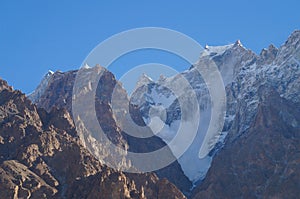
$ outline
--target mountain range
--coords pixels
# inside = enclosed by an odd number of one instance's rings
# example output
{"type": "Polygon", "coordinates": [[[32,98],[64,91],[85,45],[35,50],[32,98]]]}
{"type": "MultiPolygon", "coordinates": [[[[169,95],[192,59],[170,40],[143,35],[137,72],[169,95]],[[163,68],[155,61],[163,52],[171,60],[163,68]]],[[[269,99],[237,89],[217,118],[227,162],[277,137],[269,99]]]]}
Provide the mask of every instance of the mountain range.
{"type": "MultiPolygon", "coordinates": [[[[258,55],[244,47],[239,40],[233,44],[222,46],[207,46],[199,55],[199,60],[188,69],[172,77],[161,77],[158,81],[154,81],[146,75],[141,76],[134,91],[130,97],[120,83],[110,71],[98,65],[77,70],[64,72],[58,71],[54,72],[50,71],[46,74],[34,92],[27,96],[19,91],[14,90],[2,79],[0,83],[0,198],[160,198],[164,199],[171,198],[298,198],[300,193],[300,45],[300,31],[294,31],[280,48],[271,45],[258,55]],[[81,134],[87,133],[88,127],[74,113],[72,105],[74,101],[74,87],[76,83],[80,85],[92,85],[81,89],[89,95],[95,87],[96,93],[94,103],[97,119],[107,137],[115,145],[127,151],[145,153],[167,146],[167,156],[173,158],[177,147],[170,144],[177,132],[182,121],[188,123],[192,119],[184,117],[184,113],[190,111],[191,106],[183,107],[180,100],[188,104],[194,93],[197,99],[200,112],[199,129],[189,148],[171,164],[164,168],[151,172],[133,174],[110,168],[101,161],[111,159],[110,154],[105,150],[107,143],[98,143],[98,147],[88,151],[86,145],[93,145],[89,142],[82,143],[81,134]],[[226,95],[226,106],[224,122],[219,136],[215,137],[213,143],[207,146],[207,152],[204,157],[199,157],[199,150],[205,139],[204,134],[207,130],[215,105],[212,101],[209,88],[199,72],[200,68],[207,67],[208,62],[213,62],[218,68],[223,79],[226,95]],[[135,123],[146,128],[154,136],[144,139],[139,139],[127,134],[124,128],[142,133],[128,125],[126,118],[132,118],[135,123]],[[178,97],[172,90],[182,76],[187,80],[193,92],[186,92],[178,97]],[[91,74],[101,74],[101,78],[95,86],[89,78],[75,79],[80,72],[82,77],[87,77],[91,74]],[[112,105],[112,95],[117,95],[117,108],[112,105]],[[158,133],[154,132],[161,122],[164,126],[158,133]]],[[[126,160],[127,153],[116,152],[117,156],[113,163],[115,168],[131,168],[132,164],[126,160]]],[[[75,98],[84,102],[88,111],[91,105],[82,95],[75,98]]],[[[89,118],[91,113],[87,112],[84,117],[89,118]]],[[[157,164],[153,161],[147,164],[157,164]]],[[[188,129],[185,133],[189,135],[188,129]]]]}

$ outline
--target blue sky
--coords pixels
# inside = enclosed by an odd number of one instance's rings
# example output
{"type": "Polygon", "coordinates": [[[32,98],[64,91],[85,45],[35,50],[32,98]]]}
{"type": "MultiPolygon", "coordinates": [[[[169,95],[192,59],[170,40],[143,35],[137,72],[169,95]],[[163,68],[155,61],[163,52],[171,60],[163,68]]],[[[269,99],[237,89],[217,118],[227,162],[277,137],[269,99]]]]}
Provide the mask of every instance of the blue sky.
{"type": "MultiPolygon", "coordinates": [[[[90,51],[103,40],[119,32],[134,28],[149,26],[158,26],[177,30],[193,38],[202,45],[224,45],[240,39],[244,46],[258,53],[263,48],[272,43],[279,46],[284,42],[293,30],[300,29],[300,23],[299,0],[271,1],[254,0],[244,1],[240,0],[214,1],[173,1],[144,1],[140,0],[120,1],[90,1],[71,1],[61,0],[57,1],[23,0],[0,0],[0,77],[4,78],[15,88],[27,93],[35,88],[44,74],[50,69],[54,71],[59,70],[65,71],[78,68],[90,51]]],[[[124,62],[120,61],[113,71],[118,77],[122,75],[122,66],[140,64],[151,62],[153,57],[150,52],[150,55],[129,56],[124,62]]],[[[181,70],[187,67],[184,62],[162,56],[157,60],[153,61],[172,60],[167,64],[174,64],[177,69],[181,70]]]]}

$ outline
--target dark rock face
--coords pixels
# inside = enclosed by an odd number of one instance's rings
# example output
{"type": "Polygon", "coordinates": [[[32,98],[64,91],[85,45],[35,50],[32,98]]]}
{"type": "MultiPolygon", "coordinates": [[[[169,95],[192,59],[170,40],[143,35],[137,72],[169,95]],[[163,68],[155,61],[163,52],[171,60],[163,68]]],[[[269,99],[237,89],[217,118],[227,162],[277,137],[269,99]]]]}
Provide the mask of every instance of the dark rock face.
{"type": "Polygon", "coordinates": [[[5,90],[7,90],[12,91],[12,87],[8,86],[7,82],[4,80],[0,78],[0,91],[5,90]]]}
{"type": "Polygon", "coordinates": [[[42,92],[40,96],[34,102],[37,106],[42,108],[49,112],[51,111],[51,110],[54,106],[58,108],[63,108],[67,109],[71,114],[72,104],[72,91],[76,74],[77,71],[69,71],[65,73],[59,72],[61,71],[56,71],[49,79],[50,83],[52,84],[48,84],[46,89],[51,91],[53,92],[48,92],[46,91],[42,92]]]}
{"type": "Polygon", "coordinates": [[[248,131],[243,134],[240,138],[231,143],[226,143],[224,149],[216,156],[205,180],[194,192],[194,198],[295,198],[299,197],[300,191],[300,156],[299,152],[300,148],[300,107],[299,105],[280,97],[276,91],[268,86],[261,86],[258,93],[260,98],[258,110],[255,120],[252,124],[248,131]]]}
{"type": "Polygon", "coordinates": [[[80,143],[76,135],[73,121],[69,114],[66,110],[52,109],[49,114],[44,109],[39,109],[28,100],[25,95],[18,91],[14,91],[7,85],[5,81],[0,80],[0,185],[0,198],[105,198],[165,198],[166,193],[169,198],[185,198],[183,194],[173,185],[166,180],[159,180],[155,173],[131,175],[116,171],[100,164],[80,143]]]}
{"type": "Polygon", "coordinates": [[[299,119],[300,115],[299,108],[299,58],[300,36],[299,31],[295,31],[282,46],[278,49],[271,44],[268,49],[264,49],[259,56],[254,56],[251,62],[240,67],[240,71],[237,71],[234,83],[227,85],[228,103],[229,111],[233,110],[234,119],[231,126],[228,130],[224,148],[218,152],[213,161],[210,169],[206,177],[197,187],[193,192],[193,198],[297,198],[299,194],[299,176],[300,168],[297,162],[299,162],[299,119]]]}
{"type": "MultiPolygon", "coordinates": [[[[102,70],[104,71],[98,83],[95,100],[95,105],[97,118],[101,127],[107,135],[110,140],[116,145],[126,148],[127,147],[129,151],[141,153],[154,151],[166,145],[159,137],[153,136],[147,139],[141,139],[130,136],[121,130],[120,127],[125,126],[127,122],[122,119],[130,116],[139,126],[145,126],[145,125],[139,110],[132,105],[129,105],[129,114],[124,111],[124,106],[128,106],[129,100],[126,92],[115,78],[113,74],[100,66],[95,66],[95,67],[83,70],[83,73],[89,73],[98,70],[102,70]],[[116,121],[115,116],[112,110],[111,101],[112,93],[115,92],[117,96],[118,111],[120,120],[116,121]]],[[[59,72],[55,72],[52,76],[44,92],[36,101],[37,106],[46,110],[49,112],[55,107],[68,110],[68,112],[72,113],[72,93],[77,71],[70,71],[65,73],[59,72]]],[[[192,186],[192,184],[184,174],[180,166],[176,160],[171,165],[156,172],[157,175],[161,178],[166,178],[171,182],[175,184],[179,189],[187,194],[192,186]]]]}
{"type": "MultiPolygon", "coordinates": [[[[199,61],[188,70],[180,73],[187,79],[202,101],[207,102],[206,97],[202,83],[194,69],[198,67],[205,67],[206,59],[213,60],[220,70],[226,87],[227,101],[227,106],[225,122],[223,129],[224,135],[227,136],[224,142],[222,138],[208,154],[213,157],[218,154],[213,162],[208,174],[204,180],[205,175],[197,181],[200,184],[193,194],[196,198],[239,198],[259,198],[270,197],[287,198],[280,194],[280,190],[284,194],[285,185],[280,182],[276,184],[276,180],[270,177],[270,173],[275,173],[274,176],[282,175],[275,172],[278,166],[283,167],[290,159],[295,162],[299,161],[296,152],[299,148],[297,135],[299,131],[298,122],[299,112],[290,110],[287,106],[292,106],[295,110],[300,101],[299,83],[300,79],[300,31],[295,31],[281,47],[277,48],[272,45],[265,49],[258,55],[243,47],[239,41],[234,44],[226,46],[212,47],[207,46],[203,57],[200,57],[199,61]],[[289,156],[289,149],[279,146],[289,140],[287,145],[295,149],[293,155],[289,156]],[[273,160],[272,164],[267,161],[274,156],[282,158],[273,160]],[[281,187],[272,194],[269,189],[277,189],[273,187],[281,187]],[[258,126],[258,118],[262,118],[260,124],[258,126]],[[284,153],[277,153],[283,149],[284,153]],[[225,149],[222,149],[225,141],[225,149]],[[267,179],[258,179],[264,177],[267,179]]],[[[147,80],[144,75],[140,82],[146,82],[146,86],[140,87],[135,95],[134,102],[140,109],[143,117],[147,118],[149,108],[156,104],[160,106],[160,101],[155,96],[164,96],[169,99],[170,91],[156,89],[168,84],[175,84],[177,76],[165,78],[156,82],[147,80]]],[[[168,117],[167,124],[172,123],[172,120],[180,119],[179,107],[175,102],[167,109],[173,117],[168,117]]],[[[295,197],[300,188],[299,183],[294,183],[288,190],[287,199],[295,197]]],[[[184,171],[188,170],[191,164],[179,161],[184,171]]],[[[192,157],[188,154],[192,163],[196,163],[199,155],[192,157]]],[[[294,167],[294,172],[298,173],[299,168],[294,167]]],[[[293,178],[283,177],[293,182],[293,178]]],[[[207,105],[199,103],[200,108],[207,105]]],[[[138,81],[137,85],[141,85],[138,81]]]]}

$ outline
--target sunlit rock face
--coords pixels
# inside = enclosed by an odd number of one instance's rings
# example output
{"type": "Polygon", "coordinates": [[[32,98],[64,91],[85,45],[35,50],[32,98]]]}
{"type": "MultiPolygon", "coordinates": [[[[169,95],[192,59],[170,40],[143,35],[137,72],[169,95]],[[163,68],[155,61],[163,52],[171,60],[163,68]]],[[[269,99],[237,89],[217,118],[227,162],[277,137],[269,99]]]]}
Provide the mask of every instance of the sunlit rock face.
{"type": "MultiPolygon", "coordinates": [[[[94,99],[96,116],[100,126],[111,142],[118,146],[135,153],[144,153],[154,151],[163,147],[166,145],[161,138],[154,135],[149,128],[149,132],[154,136],[146,139],[140,139],[129,135],[122,129],[128,129],[132,131],[139,131],[134,128],[128,127],[127,119],[130,118],[139,126],[145,126],[139,110],[136,106],[130,104],[127,93],[121,85],[115,78],[113,74],[101,66],[98,65],[94,67],[84,68],[80,70],[80,79],[76,78],[78,71],[58,72],[53,73],[45,87],[39,98],[35,99],[35,103],[39,107],[49,111],[54,107],[67,109],[68,112],[72,113],[72,97],[82,101],[83,106],[81,112],[85,113],[85,118],[89,118],[93,117],[91,111],[86,110],[93,110],[92,103],[89,103],[86,96],[92,95],[93,87],[97,91],[92,99],[94,99]],[[73,96],[73,88],[76,80],[76,85],[83,86],[77,96],[73,96]],[[101,74],[99,81],[95,83],[91,78],[91,74],[101,74]],[[112,104],[112,96],[114,96],[114,101],[112,104]]],[[[166,167],[155,171],[160,178],[166,178],[177,186],[184,193],[188,194],[192,185],[188,178],[184,175],[180,165],[176,161],[166,167]]],[[[110,156],[111,152],[105,150],[112,143],[98,142],[97,147],[93,147],[92,142],[89,146],[93,153],[98,155],[97,159],[104,160],[113,160],[110,156]]],[[[131,168],[134,163],[126,161],[126,154],[117,150],[114,153],[114,167],[121,168],[131,168]]],[[[77,131],[88,133],[84,123],[77,120],[80,124],[76,126],[81,127],[77,131]]],[[[168,155],[173,157],[171,150],[168,155]]],[[[72,118],[75,114],[70,114],[72,118]]],[[[40,85],[37,89],[41,88],[40,85]]]]}
{"type": "Polygon", "coordinates": [[[32,104],[30,100],[23,94],[19,91],[15,91],[0,79],[0,185],[0,198],[101,198],[105,199],[110,198],[180,198],[184,199],[186,197],[171,183],[165,179],[160,180],[154,173],[142,174],[126,174],[108,167],[104,165],[90,153],[87,149],[83,147],[79,139],[71,116],[66,109],[59,109],[55,107],[47,111],[32,104]]]}

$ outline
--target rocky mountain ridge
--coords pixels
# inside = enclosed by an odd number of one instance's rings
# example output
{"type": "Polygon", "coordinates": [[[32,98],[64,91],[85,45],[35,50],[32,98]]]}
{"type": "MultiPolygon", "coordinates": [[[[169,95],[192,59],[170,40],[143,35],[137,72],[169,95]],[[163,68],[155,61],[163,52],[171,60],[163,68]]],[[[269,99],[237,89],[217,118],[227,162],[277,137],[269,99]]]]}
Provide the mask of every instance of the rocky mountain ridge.
{"type": "MultiPolygon", "coordinates": [[[[300,158],[299,154],[300,134],[300,118],[299,105],[280,97],[279,93],[271,86],[267,85],[263,85],[258,89],[259,101],[258,109],[254,120],[249,129],[232,142],[227,142],[224,147],[215,157],[205,180],[194,190],[193,198],[291,198],[296,198],[299,196],[300,158]]],[[[231,135],[229,133],[228,141],[231,135]]]]}
{"type": "Polygon", "coordinates": [[[150,110],[156,109],[161,114],[166,111],[166,117],[165,124],[171,128],[159,135],[168,142],[168,136],[173,134],[172,125],[175,126],[181,119],[181,108],[173,92],[168,89],[169,85],[175,84],[176,79],[182,76],[188,81],[197,95],[201,112],[200,127],[198,134],[205,132],[211,116],[212,105],[210,95],[206,84],[199,73],[199,68],[207,67],[208,60],[218,67],[223,79],[227,97],[227,108],[224,127],[218,142],[208,156],[202,160],[198,158],[198,151],[202,143],[203,138],[197,136],[194,142],[179,161],[185,173],[191,181],[203,180],[210,165],[213,156],[224,144],[224,138],[228,135],[226,142],[232,142],[240,137],[243,133],[249,129],[257,113],[259,100],[257,93],[260,86],[267,83],[273,86],[281,96],[295,102],[299,102],[300,87],[299,68],[299,49],[300,31],[294,31],[285,43],[278,49],[272,45],[265,49],[258,55],[247,49],[238,40],[235,44],[217,47],[206,46],[200,57],[198,62],[189,69],[175,76],[166,78],[156,82],[150,81],[136,89],[131,99],[132,103],[137,105],[140,109],[146,124],[150,117],[150,110]]]}
{"type": "MultiPolygon", "coordinates": [[[[239,41],[230,45],[218,47],[206,46],[199,59],[190,69],[178,74],[187,80],[195,92],[198,100],[201,113],[199,136],[195,138],[191,146],[182,157],[168,167],[155,173],[160,177],[165,177],[175,184],[183,193],[192,198],[286,198],[296,198],[300,186],[296,180],[299,176],[298,158],[299,146],[298,140],[299,128],[299,110],[300,80],[299,76],[300,44],[300,31],[295,31],[279,49],[271,45],[258,55],[247,49],[239,41]],[[205,158],[199,159],[199,149],[203,140],[201,134],[207,128],[213,106],[207,86],[196,68],[205,66],[208,62],[212,62],[218,67],[223,78],[227,97],[227,105],[225,123],[218,142],[205,158]],[[192,195],[190,189],[193,188],[192,195]]],[[[165,78],[155,82],[144,75],[137,84],[136,89],[130,100],[126,92],[115,79],[112,74],[107,71],[100,83],[103,87],[99,88],[96,101],[98,109],[98,120],[106,129],[114,143],[133,151],[152,151],[165,145],[175,136],[178,123],[182,118],[182,111],[177,97],[188,99],[188,96],[175,96],[169,86],[176,81],[177,76],[165,78]],[[120,118],[132,117],[135,122],[142,126],[149,124],[152,113],[165,123],[166,127],[161,133],[143,143],[138,139],[134,139],[121,131],[119,127],[126,124],[120,118]],[[123,110],[123,103],[131,102],[129,114],[123,111],[114,114],[110,102],[110,94],[115,86],[121,97],[119,110],[123,110]]],[[[46,76],[37,90],[29,98],[39,107],[49,112],[55,107],[66,110],[66,115],[72,111],[72,90],[77,70],[67,72],[57,72],[46,76]]],[[[170,184],[171,195],[175,193],[180,195],[177,189],[170,184]]],[[[102,174],[96,174],[89,178],[95,182],[100,178],[94,177],[102,174]]],[[[67,134],[74,137],[74,132],[68,127],[67,134]]],[[[91,188],[93,193],[98,193],[99,189],[91,188]]],[[[47,115],[46,111],[38,111],[42,115],[47,115]]],[[[89,188],[83,186],[78,193],[89,188]]],[[[106,184],[107,189],[115,179],[106,184]]],[[[133,193],[143,193],[140,188],[133,193]]],[[[87,183],[85,177],[80,183],[87,183]]],[[[96,67],[84,70],[93,71],[96,67]]],[[[32,175],[29,171],[25,176],[32,175]]]]}
{"type": "MultiPolygon", "coordinates": [[[[85,81],[90,81],[90,74],[97,74],[97,72],[104,72],[98,84],[97,88],[95,104],[97,118],[102,129],[106,132],[108,132],[108,136],[113,142],[115,144],[134,152],[149,152],[165,146],[165,143],[159,138],[155,136],[145,139],[137,139],[120,130],[128,123],[122,120],[127,117],[133,117],[135,122],[142,126],[145,125],[138,110],[133,106],[130,107],[130,111],[125,108],[128,104],[127,94],[120,84],[110,72],[99,65],[91,68],[84,68],[81,72],[83,77],[82,80],[78,80],[80,85],[90,85],[90,83],[85,81]],[[111,104],[111,98],[113,91],[118,97],[118,105],[117,109],[118,113],[114,113],[111,104]],[[117,121],[118,117],[121,119],[117,121]]],[[[35,99],[29,96],[36,104],[39,107],[49,111],[54,107],[67,109],[72,114],[72,99],[73,89],[75,82],[76,74],[79,72],[75,70],[74,71],[64,72],[54,72],[51,77],[46,76],[48,83],[46,87],[39,86],[38,89],[43,88],[43,93],[39,98],[35,99]]],[[[166,177],[186,194],[190,193],[191,183],[183,173],[179,164],[176,161],[167,167],[160,170],[156,171],[157,175],[162,178],[166,177]]],[[[89,110],[89,106],[86,100],[86,96],[82,97],[83,103],[83,111],[87,112],[89,118],[91,113],[85,110],[89,110]]],[[[118,161],[116,166],[124,167],[128,167],[131,165],[123,161],[118,161]]],[[[100,159],[106,159],[108,153],[104,150],[103,146],[100,159]]],[[[125,159],[126,153],[118,155],[121,159],[125,159]]],[[[90,88],[81,88],[87,92],[91,92],[90,88]]],[[[84,127],[79,131],[85,131],[84,127]]],[[[115,151],[115,155],[119,154],[115,151]]],[[[173,156],[171,152],[169,156],[173,156]]]]}
{"type": "Polygon", "coordinates": [[[103,165],[96,159],[83,147],[78,138],[72,118],[67,110],[54,108],[48,112],[41,108],[37,108],[24,94],[19,91],[14,91],[4,80],[0,79],[0,172],[0,198],[106,198],[186,198],[176,187],[165,179],[160,180],[156,175],[151,173],[143,174],[126,174],[103,165]]]}

